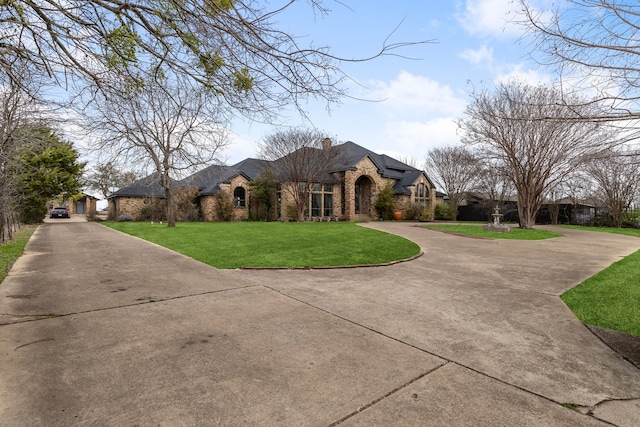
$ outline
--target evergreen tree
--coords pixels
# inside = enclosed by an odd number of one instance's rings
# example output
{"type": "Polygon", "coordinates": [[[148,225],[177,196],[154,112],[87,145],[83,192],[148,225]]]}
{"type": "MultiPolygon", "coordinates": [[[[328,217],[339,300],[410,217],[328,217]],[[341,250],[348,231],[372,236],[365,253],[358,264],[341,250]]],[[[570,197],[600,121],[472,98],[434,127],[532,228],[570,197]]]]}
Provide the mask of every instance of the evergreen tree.
{"type": "Polygon", "coordinates": [[[85,164],[78,161],[78,154],[70,142],[64,141],[50,129],[44,127],[25,129],[24,132],[29,132],[31,142],[24,147],[19,156],[18,167],[16,171],[19,184],[19,209],[22,215],[22,221],[26,223],[37,223],[42,221],[47,212],[47,201],[55,197],[59,197],[65,200],[78,193],[82,185],[81,178],[85,164]]]}

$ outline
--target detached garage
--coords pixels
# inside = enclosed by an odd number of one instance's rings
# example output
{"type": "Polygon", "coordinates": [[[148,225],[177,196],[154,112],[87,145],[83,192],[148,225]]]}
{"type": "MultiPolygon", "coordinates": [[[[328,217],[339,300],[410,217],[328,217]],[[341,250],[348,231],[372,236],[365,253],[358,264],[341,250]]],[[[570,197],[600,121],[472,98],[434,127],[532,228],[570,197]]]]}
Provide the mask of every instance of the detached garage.
{"type": "Polygon", "coordinates": [[[69,208],[71,214],[75,214],[86,215],[96,214],[97,208],[97,202],[99,199],[93,196],[81,192],[81,197],[71,202],[69,208]]]}

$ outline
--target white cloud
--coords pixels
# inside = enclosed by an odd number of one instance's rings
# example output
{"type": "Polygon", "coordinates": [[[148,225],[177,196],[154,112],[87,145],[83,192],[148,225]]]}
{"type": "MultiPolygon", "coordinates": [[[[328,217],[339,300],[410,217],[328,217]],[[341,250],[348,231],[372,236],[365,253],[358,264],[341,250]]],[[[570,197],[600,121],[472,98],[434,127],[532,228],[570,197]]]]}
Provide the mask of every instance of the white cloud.
{"type": "Polygon", "coordinates": [[[368,94],[369,99],[385,99],[377,105],[377,112],[380,116],[379,121],[382,126],[376,126],[379,130],[376,137],[363,139],[369,142],[365,145],[374,151],[396,158],[413,159],[421,166],[427,151],[434,147],[459,143],[456,120],[463,116],[467,103],[466,97],[461,97],[449,86],[423,76],[413,74],[403,71],[393,80],[389,82],[374,81],[374,94],[368,94]]]}
{"type": "Polygon", "coordinates": [[[465,100],[458,98],[450,87],[425,77],[416,75],[404,71],[399,74],[397,78],[389,83],[381,82],[373,82],[376,88],[371,96],[375,99],[382,99],[379,106],[392,116],[413,117],[420,117],[428,114],[449,115],[459,115],[464,109],[466,104],[465,100]]]}
{"type": "Polygon", "coordinates": [[[478,49],[468,49],[462,52],[458,56],[463,59],[464,59],[474,65],[477,65],[483,63],[487,64],[490,67],[493,62],[493,49],[486,46],[487,45],[483,45],[478,49]]]}
{"type": "Polygon", "coordinates": [[[521,65],[514,65],[507,71],[496,75],[495,81],[504,83],[514,79],[516,79],[532,85],[544,84],[551,83],[553,80],[549,74],[544,74],[532,69],[526,69],[521,65]]]}
{"type": "Polygon", "coordinates": [[[225,151],[220,153],[219,157],[222,162],[231,165],[239,162],[247,158],[257,158],[257,143],[260,138],[253,138],[249,135],[244,134],[242,135],[236,133],[230,132],[230,139],[231,143],[226,147],[225,151]]]}
{"type": "Polygon", "coordinates": [[[385,139],[393,149],[381,149],[376,151],[392,156],[405,156],[416,159],[422,164],[427,151],[432,148],[436,147],[459,144],[460,139],[457,133],[458,126],[454,117],[443,117],[422,121],[397,121],[387,123],[385,130],[385,139]]]}
{"type": "Polygon", "coordinates": [[[496,37],[517,37],[521,34],[522,30],[518,25],[511,22],[517,19],[516,11],[518,3],[511,0],[466,0],[464,9],[457,18],[459,22],[468,33],[475,35],[490,35],[496,37]]]}

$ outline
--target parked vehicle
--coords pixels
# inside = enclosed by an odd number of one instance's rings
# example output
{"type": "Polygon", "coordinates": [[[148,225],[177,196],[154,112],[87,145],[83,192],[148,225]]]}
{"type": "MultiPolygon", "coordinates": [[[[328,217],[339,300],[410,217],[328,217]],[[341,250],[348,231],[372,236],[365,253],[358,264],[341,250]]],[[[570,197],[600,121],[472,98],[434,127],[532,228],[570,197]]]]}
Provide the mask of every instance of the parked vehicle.
{"type": "Polygon", "coordinates": [[[70,213],[68,209],[64,207],[54,207],[50,212],[50,218],[70,218],[70,213]]]}

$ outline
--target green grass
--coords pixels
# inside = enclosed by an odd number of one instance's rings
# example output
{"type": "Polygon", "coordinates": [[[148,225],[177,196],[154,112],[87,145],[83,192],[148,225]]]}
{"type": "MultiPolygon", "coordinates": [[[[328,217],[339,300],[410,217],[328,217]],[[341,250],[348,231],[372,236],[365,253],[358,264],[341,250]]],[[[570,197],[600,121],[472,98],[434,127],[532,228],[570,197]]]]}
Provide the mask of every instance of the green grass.
{"type": "Polygon", "coordinates": [[[165,225],[142,222],[105,222],[104,225],[158,244],[217,268],[230,269],[245,267],[313,267],[342,266],[384,263],[405,259],[418,254],[420,250],[418,245],[401,237],[362,227],[350,222],[326,223],[307,222],[301,223],[257,222],[201,223],[179,223],[172,229],[165,225]]]}
{"type": "MultiPolygon", "coordinates": [[[[563,294],[561,298],[583,323],[590,325],[614,330],[640,336],[640,250],[619,261],[563,294]]],[[[640,237],[640,229],[625,229],[573,226],[565,226],[569,228],[589,231],[604,232],[640,237]]]]}
{"type": "Polygon", "coordinates": [[[626,228],[620,228],[598,227],[583,226],[571,225],[561,225],[558,227],[587,231],[604,232],[608,233],[617,234],[627,235],[629,236],[640,237],[640,229],[626,228]]]}
{"type": "Polygon", "coordinates": [[[0,282],[1,284],[14,263],[22,254],[26,245],[37,226],[33,225],[26,226],[23,226],[18,232],[14,234],[13,239],[9,242],[0,246],[0,282]]]}
{"type": "Polygon", "coordinates": [[[512,227],[512,232],[498,232],[486,230],[480,225],[470,225],[466,224],[462,225],[456,224],[429,224],[424,227],[448,232],[490,238],[501,239],[524,240],[539,240],[563,236],[561,233],[537,229],[523,229],[516,227],[512,227]]]}
{"type": "Polygon", "coordinates": [[[583,323],[635,335],[640,336],[640,251],[637,251],[600,272],[563,294],[561,298],[583,323]]]}

